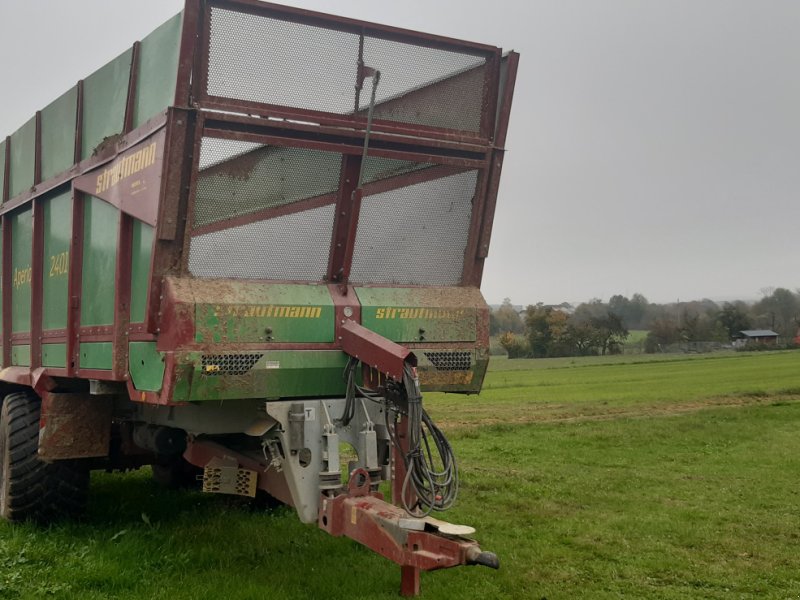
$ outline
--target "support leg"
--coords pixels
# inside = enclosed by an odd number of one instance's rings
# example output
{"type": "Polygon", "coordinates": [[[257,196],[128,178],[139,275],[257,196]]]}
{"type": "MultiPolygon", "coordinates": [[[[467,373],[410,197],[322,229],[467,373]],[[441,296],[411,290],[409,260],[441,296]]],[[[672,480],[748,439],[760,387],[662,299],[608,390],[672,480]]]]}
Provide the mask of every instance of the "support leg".
{"type": "Polygon", "coordinates": [[[404,597],[417,597],[420,593],[420,569],[412,566],[401,566],[401,595],[404,597]]]}
{"type": "MultiPolygon", "coordinates": [[[[393,504],[403,507],[402,496],[402,488],[406,473],[403,457],[396,447],[393,447],[392,458],[393,469],[391,487],[393,504]]],[[[413,597],[420,595],[420,569],[412,566],[401,566],[401,595],[405,597],[413,597]]],[[[407,452],[409,444],[408,436],[408,417],[402,416],[398,423],[397,437],[403,452],[407,452]]],[[[407,490],[406,501],[409,507],[415,502],[416,498],[407,490]]]]}

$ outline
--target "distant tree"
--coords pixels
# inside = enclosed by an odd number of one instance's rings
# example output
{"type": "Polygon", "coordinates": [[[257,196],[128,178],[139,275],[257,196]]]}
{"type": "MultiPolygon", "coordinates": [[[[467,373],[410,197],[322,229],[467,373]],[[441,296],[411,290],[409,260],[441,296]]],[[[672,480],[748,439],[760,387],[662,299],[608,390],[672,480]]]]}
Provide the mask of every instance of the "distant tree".
{"type": "Polygon", "coordinates": [[[636,292],[631,298],[626,326],[630,329],[642,329],[646,328],[646,320],[648,311],[650,304],[645,296],[636,292]]]}
{"type": "Polygon", "coordinates": [[[567,315],[562,311],[540,304],[528,306],[525,321],[531,355],[536,358],[562,356],[568,353],[568,345],[566,340],[567,322],[567,315]]]}
{"type": "Polygon", "coordinates": [[[505,332],[500,336],[499,341],[500,345],[506,350],[509,359],[523,358],[529,356],[530,352],[527,340],[523,337],[518,336],[510,332],[505,332]]]}
{"type": "Polygon", "coordinates": [[[666,347],[677,342],[681,341],[682,337],[680,329],[677,323],[673,320],[669,318],[657,318],[652,324],[645,341],[645,352],[650,353],[660,352],[666,347]]]}
{"type": "Polygon", "coordinates": [[[789,290],[784,288],[767,288],[763,291],[773,290],[753,306],[753,310],[756,322],[762,327],[772,329],[783,336],[792,337],[800,323],[800,297],[789,290]]]}
{"type": "Polygon", "coordinates": [[[630,299],[622,295],[615,295],[610,298],[608,305],[608,311],[620,317],[625,327],[629,329],[639,329],[643,328],[649,304],[646,298],[642,295],[637,293],[630,299]]]}
{"type": "Polygon", "coordinates": [[[709,339],[700,314],[685,307],[682,312],[681,319],[681,324],[679,328],[681,336],[684,341],[691,342],[704,341],[709,339]]]}
{"type": "Polygon", "coordinates": [[[570,322],[567,326],[564,342],[574,351],[570,353],[581,356],[592,355],[597,353],[598,338],[597,331],[590,323],[574,323],[570,322]]]}
{"type": "Polygon", "coordinates": [[[740,331],[750,329],[751,327],[751,321],[747,311],[747,307],[743,302],[729,303],[726,302],[718,313],[716,319],[726,333],[729,340],[734,338],[740,331]]]}
{"type": "Polygon", "coordinates": [[[495,335],[507,332],[518,334],[524,333],[525,328],[524,324],[519,314],[512,304],[510,298],[505,298],[501,306],[490,312],[490,334],[495,335]]]}
{"type": "Polygon", "coordinates": [[[604,317],[596,317],[591,319],[589,325],[595,330],[596,344],[601,354],[616,354],[620,353],[623,345],[629,334],[628,330],[624,325],[620,316],[609,311],[604,317]]]}
{"type": "Polygon", "coordinates": [[[602,300],[596,298],[584,303],[578,305],[572,316],[572,317],[575,322],[588,322],[593,318],[603,318],[609,311],[609,305],[602,302],[602,300]]]}

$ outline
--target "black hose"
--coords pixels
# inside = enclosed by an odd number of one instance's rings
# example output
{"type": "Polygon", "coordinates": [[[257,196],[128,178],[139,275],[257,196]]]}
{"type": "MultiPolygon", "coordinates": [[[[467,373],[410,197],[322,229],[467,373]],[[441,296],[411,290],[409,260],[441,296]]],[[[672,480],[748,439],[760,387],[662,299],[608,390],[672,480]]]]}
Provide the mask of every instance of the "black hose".
{"type": "Polygon", "coordinates": [[[456,500],[459,484],[456,459],[452,447],[446,437],[422,407],[422,397],[415,369],[409,364],[405,365],[402,386],[391,384],[384,397],[371,390],[363,388],[355,383],[355,370],[359,360],[351,358],[343,374],[346,382],[345,407],[342,416],[336,422],[346,427],[355,416],[357,395],[383,404],[387,431],[392,444],[403,458],[406,474],[402,484],[402,506],[411,516],[424,517],[435,511],[444,511],[451,507],[456,500]],[[407,416],[407,438],[409,442],[408,452],[404,451],[397,437],[398,417],[401,413],[407,416]],[[410,506],[406,499],[410,490],[416,499],[410,506]],[[399,401],[389,399],[399,393],[404,397],[399,401]],[[394,417],[394,423],[390,423],[390,412],[394,417]]]}

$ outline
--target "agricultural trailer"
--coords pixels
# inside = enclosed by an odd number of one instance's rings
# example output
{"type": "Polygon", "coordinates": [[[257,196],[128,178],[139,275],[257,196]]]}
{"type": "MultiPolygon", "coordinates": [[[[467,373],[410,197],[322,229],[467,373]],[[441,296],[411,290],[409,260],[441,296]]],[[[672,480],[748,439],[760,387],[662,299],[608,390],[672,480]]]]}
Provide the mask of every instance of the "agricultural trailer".
{"type": "Polygon", "coordinates": [[[422,407],[423,392],[479,393],[488,363],[488,308],[479,290],[495,212],[518,57],[494,47],[251,0],[187,0],[183,11],[48,105],[0,144],[2,369],[0,373],[0,513],[5,519],[45,521],[79,514],[85,507],[91,469],[124,470],[150,464],[157,479],[174,485],[195,482],[206,492],[268,496],[295,508],[300,519],[337,536],[348,536],[401,565],[401,592],[418,594],[420,572],[472,563],[498,567],[497,557],[480,549],[470,527],[449,524],[432,517],[454,503],[459,477],[451,446],[422,407]],[[354,449],[343,469],[343,443],[354,449]],[[382,496],[382,482],[390,482],[390,502],[382,496]]]}

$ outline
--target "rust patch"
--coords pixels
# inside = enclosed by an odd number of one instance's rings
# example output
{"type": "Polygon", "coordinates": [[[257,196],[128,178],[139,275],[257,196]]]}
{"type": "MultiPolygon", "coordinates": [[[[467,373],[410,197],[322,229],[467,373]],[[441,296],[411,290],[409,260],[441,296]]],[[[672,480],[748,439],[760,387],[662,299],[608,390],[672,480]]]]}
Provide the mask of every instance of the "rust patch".
{"type": "Polygon", "coordinates": [[[111,429],[112,401],[109,397],[63,393],[43,393],[42,399],[38,455],[45,461],[94,457],[103,457],[108,455],[111,429]]]}
{"type": "Polygon", "coordinates": [[[450,371],[439,371],[420,368],[418,372],[420,383],[423,386],[461,385],[471,385],[475,374],[472,370],[450,371]]]}

